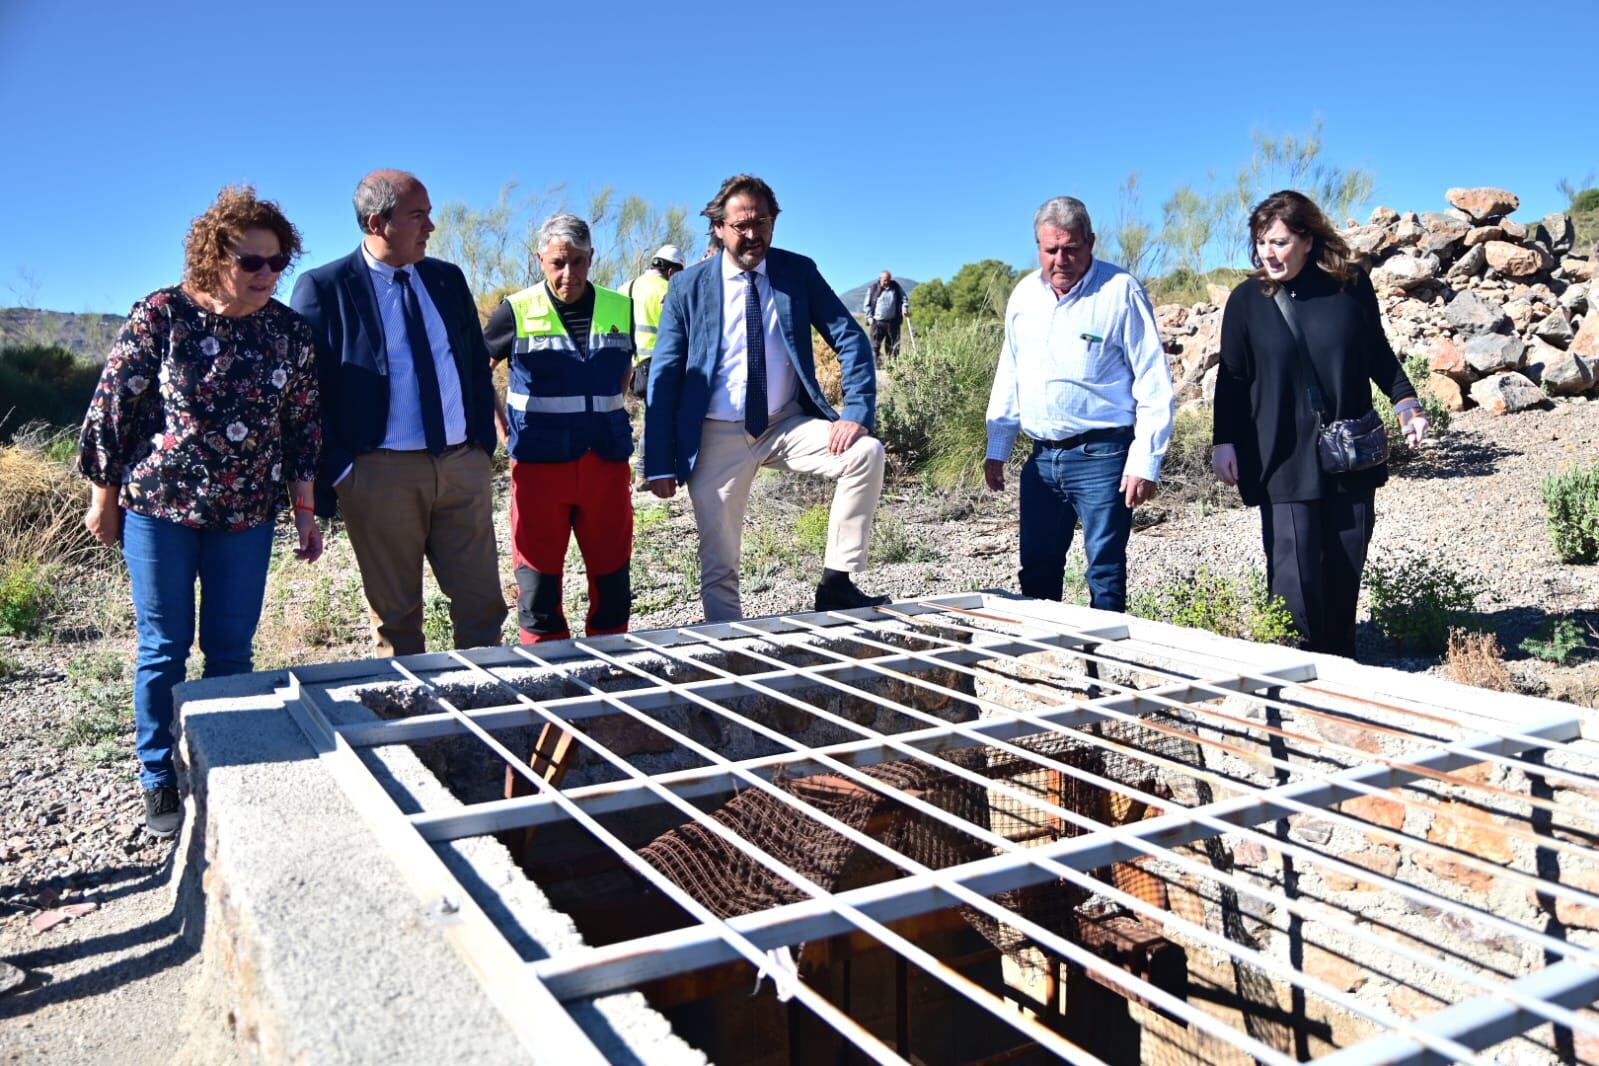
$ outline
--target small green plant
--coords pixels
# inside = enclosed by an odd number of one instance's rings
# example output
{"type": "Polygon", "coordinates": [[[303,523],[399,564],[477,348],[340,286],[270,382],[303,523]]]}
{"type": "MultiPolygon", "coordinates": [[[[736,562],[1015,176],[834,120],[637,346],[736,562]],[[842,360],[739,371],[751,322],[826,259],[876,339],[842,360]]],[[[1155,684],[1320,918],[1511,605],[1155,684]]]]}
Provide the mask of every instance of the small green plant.
{"type": "Polygon", "coordinates": [[[24,669],[24,664],[18,659],[0,653],[0,681],[20,675],[24,669]]]}
{"type": "Polygon", "coordinates": [[[30,561],[11,561],[0,568],[0,634],[34,638],[42,631],[58,604],[59,594],[51,578],[50,568],[30,561]]]}
{"type": "Polygon", "coordinates": [[[878,565],[909,562],[930,562],[939,559],[942,555],[935,546],[913,536],[908,526],[897,514],[881,509],[874,522],[870,548],[872,565],[878,565]]]}
{"type": "Polygon", "coordinates": [[[454,648],[454,634],[448,599],[441,593],[434,592],[427,596],[424,606],[423,628],[426,645],[429,651],[445,651],[454,648]]]}
{"type": "Polygon", "coordinates": [[[74,712],[59,734],[56,744],[63,749],[73,749],[82,765],[102,768],[122,758],[131,736],[133,722],[130,665],[125,657],[111,651],[74,657],[68,661],[66,670],[68,685],[72,695],[74,712]]]}
{"type": "Polygon", "coordinates": [[[1405,550],[1368,565],[1366,577],[1372,620],[1384,635],[1396,641],[1402,649],[1425,654],[1438,654],[1446,649],[1449,629],[1466,625],[1474,611],[1483,583],[1475,576],[1462,573],[1441,562],[1405,550]]]}
{"type": "Polygon", "coordinates": [[[656,504],[642,507],[635,511],[634,518],[634,535],[635,541],[644,534],[667,522],[670,517],[669,508],[664,504],[656,504]]]}
{"type": "Polygon", "coordinates": [[[795,520],[794,532],[796,549],[809,556],[821,557],[825,552],[828,538],[830,507],[819,504],[801,513],[795,520]]]}
{"type": "Polygon", "coordinates": [[[1599,559],[1599,466],[1583,466],[1552,475],[1542,482],[1542,494],[1546,509],[1547,525],[1559,559],[1565,563],[1592,563],[1599,559]]]}
{"type": "Polygon", "coordinates": [[[1587,636],[1583,626],[1574,619],[1560,619],[1552,622],[1545,630],[1546,640],[1531,636],[1520,643],[1521,650],[1536,658],[1563,666],[1567,665],[1588,647],[1587,636]]]}
{"type": "Polygon", "coordinates": [[[1220,635],[1265,643],[1292,644],[1298,635],[1283,599],[1270,595],[1261,573],[1253,570],[1243,581],[1204,566],[1170,580],[1158,587],[1135,595],[1130,604],[1130,612],[1138,616],[1211,631],[1220,635]]]}

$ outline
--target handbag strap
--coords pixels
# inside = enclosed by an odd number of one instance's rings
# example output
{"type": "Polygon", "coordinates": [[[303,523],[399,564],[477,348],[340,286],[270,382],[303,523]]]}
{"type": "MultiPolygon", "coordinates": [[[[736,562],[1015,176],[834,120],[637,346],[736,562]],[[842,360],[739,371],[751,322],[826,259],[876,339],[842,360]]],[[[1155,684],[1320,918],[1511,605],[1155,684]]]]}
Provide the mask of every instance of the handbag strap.
{"type": "Polygon", "coordinates": [[[1309,355],[1308,348],[1292,300],[1285,287],[1279,284],[1273,297],[1275,303],[1294,340],[1301,362],[1310,403],[1322,425],[1326,425],[1329,420],[1317,373],[1309,355]]]}

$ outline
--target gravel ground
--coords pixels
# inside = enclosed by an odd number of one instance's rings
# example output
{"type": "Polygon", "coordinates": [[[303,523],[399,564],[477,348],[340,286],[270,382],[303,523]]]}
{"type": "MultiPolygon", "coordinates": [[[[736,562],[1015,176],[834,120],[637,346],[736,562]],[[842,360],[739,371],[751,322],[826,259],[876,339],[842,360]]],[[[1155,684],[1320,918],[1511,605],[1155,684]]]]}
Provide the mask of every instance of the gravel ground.
{"type": "MultiPolygon", "coordinates": [[[[177,934],[169,880],[173,847],[145,836],[131,765],[131,735],[120,738],[121,755],[102,768],[87,768],[81,754],[58,746],[82,695],[68,675],[68,664],[94,652],[131,655],[125,623],[117,636],[86,643],[0,643],[0,958],[0,1061],[24,1063],[166,1062],[213,1055],[195,1051],[217,1020],[186,1017],[182,1004],[199,959],[177,934]],[[61,907],[89,903],[77,917],[64,917],[61,907]]],[[[1548,411],[1495,419],[1476,410],[1456,417],[1451,433],[1401,470],[1379,494],[1374,561],[1405,547],[1480,577],[1486,587],[1479,604],[1506,649],[1510,676],[1526,691],[1592,704],[1599,693],[1599,661],[1557,668],[1514,650],[1556,614],[1599,623],[1599,568],[1559,565],[1545,531],[1539,481],[1558,467],[1599,457],[1599,402],[1565,402],[1548,411]]],[[[863,588],[901,598],[1016,586],[1015,493],[934,492],[900,481],[889,486],[875,542],[897,561],[879,563],[862,581],[863,588]]],[[[749,615],[808,609],[819,563],[795,538],[800,516],[828,499],[826,488],[775,475],[759,480],[747,539],[745,605],[749,615]]],[[[1233,572],[1263,567],[1255,512],[1168,505],[1164,519],[1137,531],[1130,552],[1130,580],[1134,594],[1202,565],[1233,572]]],[[[665,504],[641,493],[634,574],[637,629],[696,622],[692,518],[684,496],[665,504]]],[[[1361,658],[1415,670],[1443,670],[1436,660],[1397,660],[1368,623],[1361,631],[1361,658]]],[[[318,660],[361,656],[359,617],[351,609],[338,636],[313,651],[318,660]]],[[[336,545],[327,567],[341,567],[336,545]]]]}

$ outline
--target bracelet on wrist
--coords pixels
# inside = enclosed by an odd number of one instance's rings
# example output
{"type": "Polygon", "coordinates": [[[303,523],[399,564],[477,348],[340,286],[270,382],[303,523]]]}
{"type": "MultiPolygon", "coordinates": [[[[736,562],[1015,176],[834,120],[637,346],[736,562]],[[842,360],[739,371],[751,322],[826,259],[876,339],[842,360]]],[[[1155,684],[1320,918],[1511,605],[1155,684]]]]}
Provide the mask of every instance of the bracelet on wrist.
{"type": "Polygon", "coordinates": [[[315,509],[313,505],[304,503],[301,501],[295,500],[293,506],[295,513],[304,512],[310,512],[314,514],[315,509]]]}

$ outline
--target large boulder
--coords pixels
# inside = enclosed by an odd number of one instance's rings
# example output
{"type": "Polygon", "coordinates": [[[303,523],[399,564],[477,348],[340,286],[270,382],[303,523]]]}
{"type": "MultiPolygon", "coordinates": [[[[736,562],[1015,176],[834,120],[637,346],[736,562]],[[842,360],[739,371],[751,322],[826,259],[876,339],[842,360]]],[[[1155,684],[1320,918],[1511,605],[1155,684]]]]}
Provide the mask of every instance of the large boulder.
{"type": "Polygon", "coordinates": [[[1559,352],[1543,367],[1542,380],[1543,389],[1552,395],[1576,395],[1586,392],[1595,385],[1594,364],[1581,356],[1568,352],[1559,352]]]}
{"type": "Polygon", "coordinates": [[[1472,370],[1458,346],[1449,337],[1439,337],[1427,351],[1429,377],[1446,376],[1460,383],[1469,383],[1474,377],[1472,370]]]}
{"type": "Polygon", "coordinates": [[[1464,279],[1477,277],[1482,274],[1486,266],[1486,254],[1480,245],[1468,249],[1460,256],[1449,270],[1447,276],[1452,279],[1464,279]]]}
{"type": "Polygon", "coordinates": [[[1561,306],[1569,315],[1581,315],[1588,309],[1587,287],[1582,284],[1569,284],[1560,294],[1558,299],[1561,306]]]}
{"type": "Polygon", "coordinates": [[[1439,276],[1441,265],[1437,255],[1401,253],[1388,258],[1372,271],[1371,277],[1374,287],[1381,289],[1385,287],[1408,290],[1431,281],[1439,276]]]}
{"type": "Polygon", "coordinates": [[[1361,255],[1374,258],[1395,245],[1394,233],[1388,228],[1380,225],[1366,225],[1343,230],[1338,234],[1352,250],[1361,255]]]}
{"type": "Polygon", "coordinates": [[[1576,234],[1574,224],[1569,215],[1563,212],[1557,212],[1546,216],[1537,225],[1534,235],[1547,244],[1553,254],[1557,256],[1565,254],[1574,246],[1576,234]]]}
{"type": "Polygon", "coordinates": [[[1599,359],[1599,311],[1591,309],[1583,319],[1580,327],[1568,345],[1566,350],[1589,359],[1599,359]]]}
{"type": "Polygon", "coordinates": [[[1459,294],[1446,306],[1443,313],[1447,321],[1458,331],[1472,333],[1483,333],[1502,332],[1509,328],[1509,319],[1500,309],[1490,305],[1474,292],[1467,291],[1459,294]]]}
{"type": "Polygon", "coordinates": [[[1521,374],[1512,371],[1485,378],[1473,384],[1470,390],[1470,398],[1474,403],[1495,415],[1516,413],[1547,405],[1547,398],[1541,389],[1521,374]]]}
{"type": "Polygon", "coordinates": [[[1525,343],[1518,337],[1494,333],[1476,335],[1467,339],[1461,347],[1461,351],[1469,367],[1479,376],[1492,374],[1502,370],[1519,368],[1523,363],[1525,352],[1525,343]]]}
{"type": "Polygon", "coordinates": [[[1562,349],[1568,347],[1575,334],[1575,329],[1569,317],[1563,309],[1556,309],[1539,321],[1533,331],[1535,336],[1553,346],[1562,349]]]}
{"type": "Polygon", "coordinates": [[[1399,221],[1399,214],[1391,208],[1380,205],[1374,208],[1368,220],[1368,225],[1381,226],[1389,226],[1399,221]]]}
{"type": "Polygon", "coordinates": [[[1489,241],[1482,244],[1488,266],[1502,275],[1513,277],[1531,277],[1554,266],[1552,258],[1538,246],[1524,246],[1505,241],[1489,241]]]}
{"type": "Polygon", "coordinates": [[[1586,283],[1594,280],[1596,271],[1596,262],[1591,259],[1583,259],[1569,256],[1560,260],[1560,271],[1569,280],[1586,283]]]}
{"type": "Polygon", "coordinates": [[[1458,412],[1464,410],[1466,403],[1466,389],[1459,381],[1443,374],[1431,373],[1426,375],[1422,381],[1414,383],[1420,396],[1431,398],[1446,410],[1458,412]]]}
{"type": "Polygon", "coordinates": [[[1421,216],[1420,220],[1425,232],[1416,245],[1420,251],[1444,257],[1449,256],[1471,230],[1470,225],[1451,216],[1436,212],[1427,212],[1421,216]]]}
{"type": "Polygon", "coordinates": [[[1496,225],[1481,226],[1470,229],[1462,241],[1466,247],[1472,247],[1490,241],[1502,241],[1507,237],[1502,226],[1496,225]]]}
{"type": "Polygon", "coordinates": [[[1490,187],[1461,188],[1455,187],[1447,190],[1446,197],[1449,203],[1467,214],[1474,220],[1490,219],[1509,214],[1519,208],[1519,197],[1506,190],[1490,187]]]}

